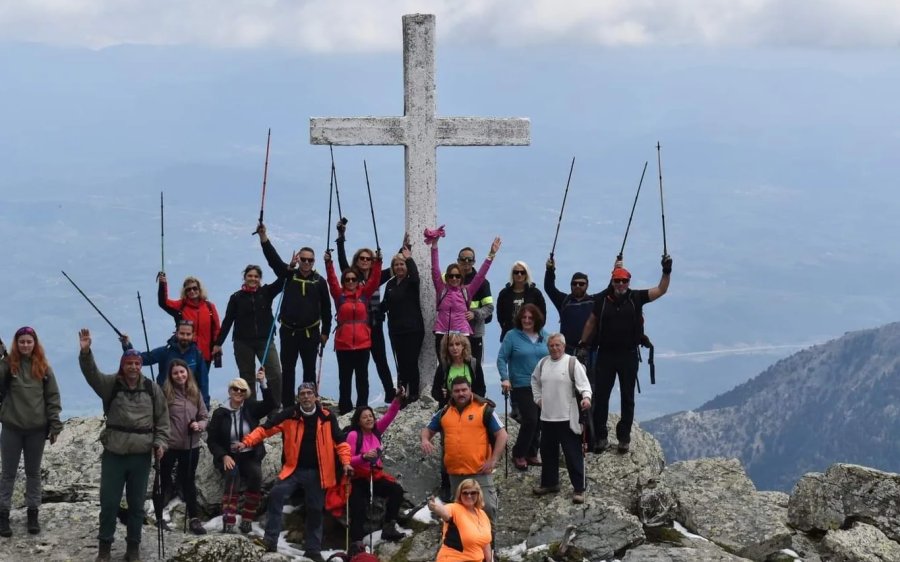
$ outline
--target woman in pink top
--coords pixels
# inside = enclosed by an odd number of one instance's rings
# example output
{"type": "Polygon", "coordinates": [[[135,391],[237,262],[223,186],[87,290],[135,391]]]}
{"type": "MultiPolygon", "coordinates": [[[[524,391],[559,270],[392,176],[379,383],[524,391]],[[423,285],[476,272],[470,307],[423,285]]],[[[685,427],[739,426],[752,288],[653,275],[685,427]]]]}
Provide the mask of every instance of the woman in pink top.
{"type": "Polygon", "coordinates": [[[385,415],[378,419],[370,406],[362,406],[356,409],[351,419],[350,429],[346,441],[351,451],[351,463],[354,473],[351,481],[352,487],[349,502],[350,524],[350,537],[353,542],[361,541],[365,535],[366,511],[370,501],[370,490],[376,495],[386,498],[385,520],[382,529],[382,539],[392,541],[400,540],[405,536],[397,527],[396,522],[403,498],[404,490],[394,477],[384,471],[382,459],[383,451],[381,437],[398,413],[406,396],[405,388],[400,386],[385,415]]]}
{"type": "Polygon", "coordinates": [[[441,272],[438,249],[438,236],[431,238],[432,278],[436,291],[436,314],[433,330],[435,337],[435,348],[440,349],[441,338],[448,333],[459,333],[469,336],[471,332],[471,328],[466,317],[471,299],[481,286],[490,268],[492,261],[501,245],[501,239],[495,236],[491,249],[475,276],[469,284],[463,285],[462,281],[463,277],[460,267],[455,261],[447,267],[443,279],[441,272]]]}

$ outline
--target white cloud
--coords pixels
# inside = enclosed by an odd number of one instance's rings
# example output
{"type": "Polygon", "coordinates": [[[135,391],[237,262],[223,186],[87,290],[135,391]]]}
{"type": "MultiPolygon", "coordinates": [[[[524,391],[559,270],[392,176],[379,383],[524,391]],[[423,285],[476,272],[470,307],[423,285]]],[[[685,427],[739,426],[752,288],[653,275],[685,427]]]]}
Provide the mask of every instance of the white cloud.
{"type": "Polygon", "coordinates": [[[684,45],[719,46],[896,47],[900,41],[900,4],[895,0],[707,0],[463,0],[305,0],[27,0],[0,5],[0,40],[97,47],[125,44],[198,45],[216,48],[269,48],[300,52],[343,52],[399,50],[400,16],[405,13],[422,12],[436,14],[441,41],[511,45],[558,43],[609,46],[663,46],[684,45]]]}

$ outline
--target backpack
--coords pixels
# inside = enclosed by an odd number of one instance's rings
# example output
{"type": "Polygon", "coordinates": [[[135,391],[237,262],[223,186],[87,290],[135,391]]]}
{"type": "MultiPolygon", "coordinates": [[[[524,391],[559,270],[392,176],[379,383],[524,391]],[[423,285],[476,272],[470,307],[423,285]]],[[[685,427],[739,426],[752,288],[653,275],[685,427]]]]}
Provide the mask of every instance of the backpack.
{"type": "Polygon", "coordinates": [[[156,430],[156,403],[153,391],[153,382],[148,378],[142,375],[143,382],[139,388],[134,390],[127,389],[123,389],[121,384],[115,384],[108,399],[103,401],[104,422],[105,422],[112,403],[115,398],[121,391],[130,392],[147,392],[151,398],[152,410],[152,428],[148,430],[142,429],[127,428],[123,426],[111,425],[107,423],[106,427],[115,430],[130,433],[154,433],[156,430]]]}
{"type": "MultiPolygon", "coordinates": [[[[577,399],[581,398],[580,394],[575,386],[575,364],[578,359],[574,356],[570,355],[568,363],[568,372],[569,376],[572,386],[573,396],[577,399]]],[[[549,356],[544,356],[546,357],[541,358],[538,364],[538,369],[542,369],[543,367],[550,358],[549,356]]]]}
{"type": "MultiPolygon", "coordinates": [[[[643,305],[637,303],[634,298],[634,291],[628,290],[627,300],[631,303],[635,317],[635,325],[634,342],[636,347],[640,345],[645,336],[644,329],[643,305]]],[[[601,310],[596,329],[596,337],[599,338],[601,333],[603,313],[606,307],[607,301],[611,299],[612,295],[608,293],[603,298],[601,306],[601,310]]]]}
{"type": "MultiPolygon", "coordinates": [[[[440,308],[439,307],[441,303],[447,295],[449,291],[448,287],[445,285],[440,294],[438,298],[436,308],[440,308]]],[[[460,287],[465,301],[468,305],[470,302],[467,288],[465,285],[461,285],[460,287]]]]}

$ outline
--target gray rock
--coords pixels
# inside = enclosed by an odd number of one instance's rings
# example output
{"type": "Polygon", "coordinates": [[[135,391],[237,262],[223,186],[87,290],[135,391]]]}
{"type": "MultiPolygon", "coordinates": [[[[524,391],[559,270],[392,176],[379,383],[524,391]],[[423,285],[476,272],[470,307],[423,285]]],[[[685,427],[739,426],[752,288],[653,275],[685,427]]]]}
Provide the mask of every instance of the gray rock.
{"type": "Polygon", "coordinates": [[[663,544],[645,544],[629,550],[620,561],[624,562],[734,562],[745,561],[746,559],[727,552],[710,542],[698,540],[694,541],[686,540],[685,544],[678,546],[663,544]]]}
{"type": "MultiPolygon", "coordinates": [[[[242,535],[207,535],[198,539],[182,544],[170,559],[173,562],[260,562],[265,554],[264,549],[258,546],[242,535]]],[[[284,556],[278,555],[280,560],[288,560],[284,556]]]]}
{"type": "Polygon", "coordinates": [[[664,485],[675,491],[678,501],[678,519],[689,530],[711,540],[728,551],[746,558],[763,561],[771,554],[790,546],[792,531],[787,525],[787,495],[775,492],[758,493],[738,461],[734,459],[700,459],[695,461],[686,461],[673,464],[662,473],[661,480],[664,485]]]}
{"type": "Polygon", "coordinates": [[[676,493],[670,488],[654,480],[647,483],[641,491],[639,502],[639,518],[646,527],[653,527],[669,525],[675,521],[678,513],[678,502],[676,493]]]}
{"type": "Polygon", "coordinates": [[[900,542],[900,475],[851,464],[834,464],[824,473],[807,473],[797,484],[791,494],[788,513],[790,524],[796,528],[805,531],[828,531],[844,527],[849,520],[861,520],[872,524],[892,540],[900,542]]]}
{"type": "Polygon", "coordinates": [[[821,547],[830,562],[895,562],[900,560],[900,544],[892,540],[876,527],[858,522],[845,530],[841,529],[828,532],[822,541],[821,547]]]}

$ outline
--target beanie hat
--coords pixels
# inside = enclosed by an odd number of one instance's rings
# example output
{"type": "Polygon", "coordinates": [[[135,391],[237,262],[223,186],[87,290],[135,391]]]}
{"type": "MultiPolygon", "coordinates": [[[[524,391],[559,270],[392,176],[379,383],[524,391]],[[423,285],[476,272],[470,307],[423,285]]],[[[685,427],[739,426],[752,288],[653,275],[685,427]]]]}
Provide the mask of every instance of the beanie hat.
{"type": "Polygon", "coordinates": [[[126,360],[132,359],[136,359],[139,363],[144,364],[140,352],[134,349],[129,349],[124,352],[120,360],[120,366],[125,364],[126,360]]]}
{"type": "Polygon", "coordinates": [[[573,282],[577,280],[582,279],[586,281],[588,281],[588,277],[585,273],[579,272],[575,272],[572,276],[571,281],[573,282]]]}
{"type": "Polygon", "coordinates": [[[612,279],[631,279],[631,275],[629,271],[623,267],[617,267],[612,272],[612,279]]]}

